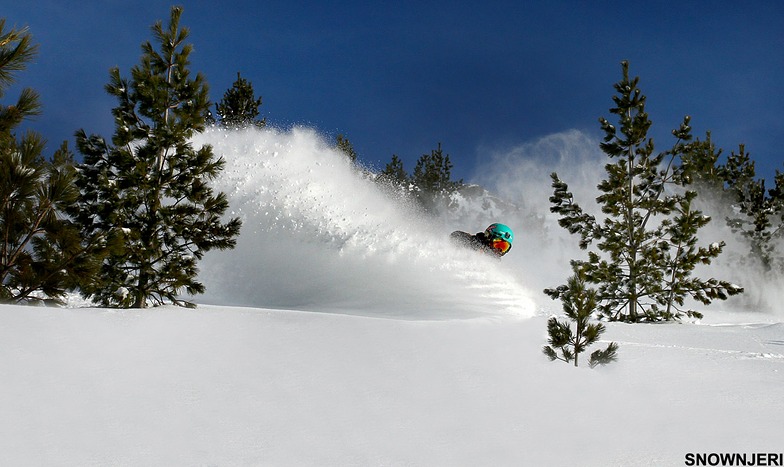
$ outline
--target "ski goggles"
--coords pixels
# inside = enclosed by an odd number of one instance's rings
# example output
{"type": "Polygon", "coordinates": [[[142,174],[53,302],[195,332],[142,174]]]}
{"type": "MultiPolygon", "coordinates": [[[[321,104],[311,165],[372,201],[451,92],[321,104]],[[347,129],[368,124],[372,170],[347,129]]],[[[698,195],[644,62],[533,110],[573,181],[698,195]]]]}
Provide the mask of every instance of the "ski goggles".
{"type": "Polygon", "coordinates": [[[511,249],[511,243],[506,240],[499,238],[493,238],[490,242],[490,247],[504,255],[506,253],[511,249]]]}

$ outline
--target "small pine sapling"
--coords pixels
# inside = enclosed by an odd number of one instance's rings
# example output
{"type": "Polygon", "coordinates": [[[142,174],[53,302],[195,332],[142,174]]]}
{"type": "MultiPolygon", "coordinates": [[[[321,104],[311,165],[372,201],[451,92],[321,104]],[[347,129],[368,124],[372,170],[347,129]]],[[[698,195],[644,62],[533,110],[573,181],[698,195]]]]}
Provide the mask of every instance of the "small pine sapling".
{"type": "MultiPolygon", "coordinates": [[[[577,271],[567,282],[562,291],[561,297],[564,312],[571,322],[575,324],[574,332],[570,322],[560,321],[555,317],[551,317],[548,322],[549,345],[543,346],[543,352],[551,361],[560,360],[567,363],[574,362],[574,366],[578,367],[579,354],[585,351],[587,347],[595,343],[605,331],[605,326],[600,323],[588,323],[597,306],[597,292],[593,289],[587,288],[583,275],[577,271]]],[[[591,355],[589,361],[589,366],[593,368],[598,365],[605,365],[616,360],[617,344],[613,342],[606,349],[594,351],[591,355]]]]}

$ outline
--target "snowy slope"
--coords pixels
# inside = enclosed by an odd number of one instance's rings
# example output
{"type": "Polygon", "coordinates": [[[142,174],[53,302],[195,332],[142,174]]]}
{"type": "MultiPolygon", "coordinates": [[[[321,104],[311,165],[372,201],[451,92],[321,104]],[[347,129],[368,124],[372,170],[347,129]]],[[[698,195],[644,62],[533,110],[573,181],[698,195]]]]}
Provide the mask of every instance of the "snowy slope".
{"type": "Polygon", "coordinates": [[[680,465],[688,452],[781,452],[782,387],[784,367],[783,324],[609,326],[608,334],[621,344],[620,362],[596,371],[547,362],[538,350],[544,341],[545,318],[416,321],[306,312],[202,306],[195,310],[167,308],[145,311],[0,307],[0,332],[0,465],[424,465],[581,465],[585,466],[680,465]]]}
{"type": "Polygon", "coordinates": [[[441,240],[452,228],[481,229],[448,219],[428,220],[384,196],[309,130],[210,133],[201,137],[227,158],[226,172],[216,184],[230,195],[233,212],[245,221],[237,250],[207,255],[201,273],[208,290],[195,310],[166,307],[149,310],[113,310],[79,307],[61,309],[0,305],[0,465],[232,466],[236,465],[601,466],[683,465],[686,453],[779,453],[783,451],[784,326],[780,309],[747,311],[727,302],[713,305],[699,323],[648,325],[609,324],[605,337],[620,344],[619,362],[594,370],[547,362],[540,349],[546,342],[545,321],[559,307],[540,292],[543,286],[557,285],[567,274],[557,258],[571,255],[552,231],[547,238],[536,238],[521,225],[513,251],[499,263],[453,248],[441,240]]]}

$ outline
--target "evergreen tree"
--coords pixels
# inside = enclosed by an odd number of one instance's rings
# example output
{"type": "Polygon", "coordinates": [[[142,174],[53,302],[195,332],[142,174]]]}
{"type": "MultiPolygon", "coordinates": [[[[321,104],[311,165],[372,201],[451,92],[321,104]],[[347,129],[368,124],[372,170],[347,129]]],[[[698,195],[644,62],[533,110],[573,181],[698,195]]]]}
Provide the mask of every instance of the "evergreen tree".
{"type": "Polygon", "coordinates": [[[388,180],[399,186],[403,186],[409,182],[409,177],[404,168],[402,160],[397,155],[393,154],[391,160],[380,174],[383,179],[388,180]]]}
{"type": "MultiPolygon", "coordinates": [[[[32,44],[32,37],[26,28],[5,30],[5,19],[0,19],[0,98],[4,97],[6,90],[15,82],[14,73],[25,69],[27,63],[33,59],[37,52],[37,46],[32,44]]],[[[38,93],[29,88],[24,88],[16,102],[11,105],[4,105],[0,107],[0,133],[5,138],[10,138],[12,130],[18,126],[24,119],[40,114],[41,110],[38,93]]]]}
{"type": "Polygon", "coordinates": [[[266,125],[266,119],[257,120],[259,113],[258,107],[262,104],[262,97],[256,98],[252,83],[241,77],[238,71],[237,79],[233,84],[231,88],[226,91],[221,101],[216,106],[216,111],[222,125],[227,127],[236,128],[241,128],[250,125],[254,125],[258,127],[262,127],[266,125]]]}
{"type": "MultiPolygon", "coordinates": [[[[84,247],[77,228],[63,215],[75,205],[78,194],[74,181],[76,174],[72,156],[65,143],[49,161],[42,156],[45,142],[37,133],[29,131],[18,140],[13,131],[25,118],[41,113],[37,92],[25,87],[14,105],[0,105],[0,237],[0,300],[17,302],[36,300],[52,300],[59,302],[67,290],[76,287],[82,279],[87,280],[94,271],[95,265],[88,248],[84,247]]],[[[6,88],[14,82],[13,73],[24,69],[27,62],[33,58],[36,50],[26,29],[5,31],[4,20],[0,20],[0,97],[4,96],[6,88]]]]}
{"type": "Polygon", "coordinates": [[[685,180],[699,193],[712,197],[720,196],[724,189],[724,175],[719,163],[722,153],[721,149],[716,148],[711,138],[712,133],[708,132],[704,141],[698,139],[687,145],[680,157],[685,180]]]}
{"type": "Polygon", "coordinates": [[[411,184],[409,177],[404,168],[402,160],[398,156],[393,154],[391,160],[382,171],[378,173],[374,180],[384,191],[397,200],[408,199],[411,194],[411,184]]]}
{"type": "Polygon", "coordinates": [[[352,144],[344,135],[340,134],[336,136],[336,148],[347,156],[351,162],[356,162],[357,156],[352,144]]]}
{"type": "Polygon", "coordinates": [[[417,196],[425,210],[432,213],[441,208],[449,207],[450,196],[462,186],[462,180],[456,181],[451,180],[451,171],[453,167],[448,154],[444,154],[439,142],[438,147],[429,154],[422,155],[418,160],[413,173],[412,181],[417,191],[417,196]]]}
{"type": "Polygon", "coordinates": [[[756,178],[754,162],[746,151],[744,145],[740,145],[737,153],[732,151],[724,165],[719,163],[721,152],[714,147],[708,134],[706,141],[693,144],[683,158],[683,164],[688,175],[693,181],[697,192],[715,201],[714,210],[749,247],[748,254],[736,255],[733,261],[758,264],[764,273],[774,272],[784,273],[784,254],[781,250],[781,239],[784,234],[784,176],[777,171],[774,180],[774,188],[768,190],[765,186],[765,180],[756,178]]]}
{"type": "MultiPolygon", "coordinates": [[[[579,354],[585,351],[587,347],[595,343],[605,331],[605,326],[600,323],[589,323],[597,305],[597,291],[587,287],[581,272],[577,272],[570,278],[560,297],[562,301],[564,312],[571,322],[575,323],[575,329],[573,333],[570,323],[560,321],[555,317],[551,317],[548,321],[548,345],[543,347],[543,352],[551,361],[559,360],[569,363],[573,361],[576,368],[578,366],[579,354]]],[[[618,346],[613,341],[606,349],[594,351],[590,356],[589,364],[592,368],[599,364],[604,365],[616,360],[618,346]]]]}
{"type": "Polygon", "coordinates": [[[103,262],[100,280],[84,291],[105,306],[140,307],[168,302],[191,306],[177,297],[184,291],[191,295],[204,292],[204,285],[197,281],[197,262],[208,250],[232,248],[241,225],[237,218],[222,224],[221,217],[229,205],[224,193],[215,194],[208,184],[223,169],[224,161],[215,157],[210,146],[194,148],[189,140],[193,133],[204,129],[204,115],[209,104],[207,84],[200,73],[192,77],[189,68],[189,55],[193,47],[186,43],[189,31],[179,25],[182,8],[172,7],[169,25],[165,29],[159,20],[151,29],[159,47],[157,51],[150,42],[143,43],[141,63],[132,68],[130,80],[122,79],[117,68],[111,70],[107,92],[118,99],[118,105],[114,110],[115,132],[110,145],[100,136],[87,136],[83,130],[77,131],[77,144],[84,157],[80,180],[83,208],[79,218],[85,237],[99,232],[109,237],[121,237],[123,241],[103,262]]]}
{"type": "MultiPolygon", "coordinates": [[[[679,309],[688,296],[704,304],[742,292],[742,288],[721,280],[692,278],[691,273],[698,263],[708,264],[722,252],[723,242],[704,248],[696,248],[696,232],[711,220],[692,206],[695,193],[686,189],[689,179],[677,159],[690,149],[691,131],[687,116],[678,130],[672,131],[677,140],[672,149],[656,154],[653,142],[647,135],[651,123],[645,110],[645,97],[638,87],[639,78],[629,79],[628,62],[622,62],[623,79],[614,86],[618,94],[612,98],[617,106],[609,111],[619,117],[620,131],[605,118],[599,120],[606,135],[600,149],[616,162],[605,165],[608,177],[597,185],[602,194],[596,199],[605,218],[601,221],[584,212],[574,201],[567,184],[552,173],[554,193],[551,199],[551,211],[560,215],[559,224],[573,234],[580,234],[580,248],[587,249],[595,240],[598,251],[589,251],[588,260],[577,262],[575,268],[584,273],[587,281],[598,285],[599,313],[608,319],[632,322],[670,320],[683,316],[701,316],[696,311],[679,309]]],[[[565,287],[544,290],[551,298],[562,298],[565,287]]]]}
{"type": "Polygon", "coordinates": [[[781,250],[781,240],[784,236],[784,175],[777,170],[774,179],[774,188],[766,189],[765,180],[755,178],[755,166],[744,146],[740,144],[738,153],[733,152],[721,168],[727,192],[732,200],[732,214],[727,217],[728,225],[748,242],[751,259],[760,263],[765,274],[773,271],[784,272],[784,254],[781,250]]]}

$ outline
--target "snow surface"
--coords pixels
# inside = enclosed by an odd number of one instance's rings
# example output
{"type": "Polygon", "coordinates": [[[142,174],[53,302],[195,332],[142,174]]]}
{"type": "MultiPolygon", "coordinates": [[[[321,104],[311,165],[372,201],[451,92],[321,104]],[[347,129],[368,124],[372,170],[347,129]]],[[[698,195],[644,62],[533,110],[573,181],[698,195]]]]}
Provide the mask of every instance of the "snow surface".
{"type": "MultiPolygon", "coordinates": [[[[707,307],[703,321],[657,325],[608,324],[605,339],[620,343],[619,362],[595,370],[547,361],[540,349],[546,342],[546,319],[560,307],[540,291],[564,282],[572,253],[554,230],[540,238],[528,234],[526,212],[506,220],[516,231],[516,245],[501,262],[456,249],[443,240],[454,229],[477,231],[493,221],[477,210],[458,218],[425,219],[401,202],[394,202],[310,129],[212,131],[198,137],[195,144],[210,143],[226,160],[226,169],[215,185],[229,195],[233,214],[245,220],[236,250],[209,253],[200,266],[207,291],[196,310],[168,307],[143,310],[107,310],[75,302],[68,309],[0,305],[0,465],[118,466],[308,466],[616,466],[683,465],[687,452],[783,452],[784,325],[781,308],[747,309],[732,300],[707,307]]],[[[546,205],[546,194],[541,200],[513,198],[519,204],[546,205]]]]}

